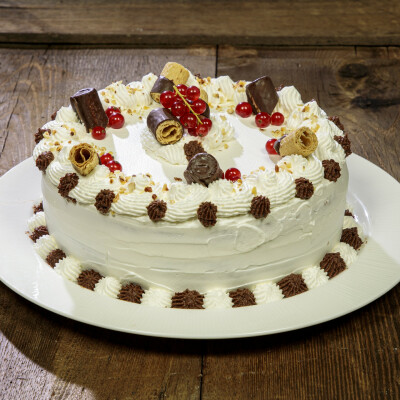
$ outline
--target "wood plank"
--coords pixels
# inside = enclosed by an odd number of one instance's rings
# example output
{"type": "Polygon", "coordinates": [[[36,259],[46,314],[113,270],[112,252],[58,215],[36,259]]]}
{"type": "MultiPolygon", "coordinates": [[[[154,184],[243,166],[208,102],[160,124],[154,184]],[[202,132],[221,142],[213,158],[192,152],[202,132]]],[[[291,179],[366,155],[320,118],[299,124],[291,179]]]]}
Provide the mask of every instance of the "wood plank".
{"type": "Polygon", "coordinates": [[[161,45],[216,44],[257,45],[400,45],[400,2],[388,0],[377,1],[349,2],[345,0],[329,1],[306,0],[301,2],[301,6],[293,6],[292,0],[268,1],[244,1],[232,0],[191,2],[179,0],[168,2],[160,0],[142,0],[134,2],[99,0],[65,2],[61,0],[28,0],[4,1],[0,2],[0,43],[55,43],[161,45]]]}
{"type": "MultiPolygon", "coordinates": [[[[0,283],[0,399],[32,398],[43,399],[96,399],[100,398],[121,399],[198,399],[200,395],[201,369],[201,352],[197,345],[183,341],[172,341],[121,334],[77,323],[50,313],[26,301],[0,283]]],[[[63,104],[68,104],[70,94],[83,87],[92,86],[100,88],[116,80],[128,82],[139,79],[151,70],[158,74],[168,60],[177,61],[206,76],[215,73],[216,47],[196,47],[186,49],[121,49],[117,50],[57,49],[49,48],[37,50],[0,49],[0,175],[30,155],[34,145],[32,134],[49,119],[51,114],[63,104]]]]}
{"type": "Polygon", "coordinates": [[[350,135],[353,151],[382,168],[398,180],[400,180],[400,165],[399,161],[400,147],[400,111],[400,48],[345,48],[259,48],[245,49],[226,46],[220,48],[218,54],[218,75],[229,75],[234,79],[243,79],[252,80],[263,75],[270,75],[276,86],[282,84],[296,86],[302,95],[303,101],[308,101],[314,98],[329,115],[339,115],[343,124],[350,135]]]}
{"type": "Polygon", "coordinates": [[[203,377],[202,400],[224,399],[333,399],[337,400],[360,399],[400,399],[400,388],[398,383],[400,367],[399,346],[400,285],[386,295],[365,308],[333,321],[309,328],[277,335],[256,338],[224,341],[211,341],[207,343],[203,366],[203,377]]]}

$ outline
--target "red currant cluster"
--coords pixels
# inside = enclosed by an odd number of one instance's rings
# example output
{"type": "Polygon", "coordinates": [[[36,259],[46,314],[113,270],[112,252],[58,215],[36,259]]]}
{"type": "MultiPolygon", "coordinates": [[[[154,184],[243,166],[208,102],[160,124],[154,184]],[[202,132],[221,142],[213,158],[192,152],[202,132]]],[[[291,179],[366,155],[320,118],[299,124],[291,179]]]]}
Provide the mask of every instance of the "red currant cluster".
{"type": "MultiPolygon", "coordinates": [[[[270,115],[265,112],[259,112],[255,117],[255,121],[256,125],[260,128],[265,128],[270,125],[281,126],[284,121],[284,117],[281,113],[277,112],[273,113],[270,115]]],[[[240,102],[236,107],[236,114],[243,118],[249,118],[253,113],[250,103],[246,102],[240,102]]]]}
{"type": "MultiPolygon", "coordinates": [[[[108,118],[108,126],[114,129],[119,129],[123,127],[124,123],[124,118],[121,113],[119,108],[112,106],[113,107],[108,107],[105,112],[108,118]]],[[[100,126],[95,126],[92,130],[92,137],[97,140],[101,140],[105,139],[106,135],[106,129],[100,126]]]]}
{"type": "Polygon", "coordinates": [[[115,172],[117,170],[122,171],[122,167],[120,163],[117,161],[115,161],[113,156],[109,153],[104,153],[100,158],[100,160],[101,164],[107,166],[111,172],[115,172]]]}
{"type": "Polygon", "coordinates": [[[200,115],[206,111],[207,105],[205,101],[200,98],[200,89],[195,86],[187,87],[184,83],[176,86],[177,93],[170,91],[164,91],[160,96],[161,105],[165,108],[170,109],[172,114],[179,119],[184,128],[186,128],[190,135],[203,137],[207,135],[212,126],[212,121],[204,116],[200,115]]]}

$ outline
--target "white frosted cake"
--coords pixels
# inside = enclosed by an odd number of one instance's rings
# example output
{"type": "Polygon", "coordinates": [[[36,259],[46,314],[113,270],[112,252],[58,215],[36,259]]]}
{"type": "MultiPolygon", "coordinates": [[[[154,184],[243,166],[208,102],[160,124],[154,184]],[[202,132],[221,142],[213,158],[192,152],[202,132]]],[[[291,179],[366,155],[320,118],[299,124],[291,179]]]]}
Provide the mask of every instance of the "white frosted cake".
{"type": "MultiPolygon", "coordinates": [[[[233,82],[228,76],[202,79],[189,73],[183,78],[175,77],[172,69],[170,82],[198,88],[209,109],[212,126],[204,136],[180,125],[183,120],[165,111],[154,91],[159,77],[151,73],[127,85],[117,81],[97,93],[102,107],[109,114],[111,105],[124,118],[106,124],[101,110],[92,111],[92,99],[75,95],[71,98],[72,106],[60,107],[54,118],[37,132],[33,158],[42,173],[43,208],[31,218],[29,227],[38,252],[64,277],[100,293],[143,304],[189,308],[228,307],[256,304],[294,295],[321,284],[346,268],[362,244],[360,232],[349,211],[345,217],[348,177],[346,155],[350,154],[349,142],[338,119],[328,117],[315,101],[304,103],[299,92],[292,86],[283,87],[271,94],[277,99],[269,113],[281,113],[284,119],[281,125],[257,126],[254,115],[244,119],[235,112],[238,104],[257,103],[245,81],[233,82]],[[304,133],[311,135],[315,145],[309,154],[288,146],[289,139],[300,133],[303,146],[310,145],[304,133]],[[168,125],[164,131],[157,131],[161,125],[150,122],[153,114],[168,125]],[[274,151],[266,152],[266,141],[277,138],[274,151]],[[170,143],[162,143],[166,129],[175,136],[170,143]],[[96,137],[90,123],[105,127],[96,137]],[[196,161],[203,170],[193,170],[196,161]],[[202,177],[205,168],[210,176],[202,177]],[[236,174],[228,175],[233,167],[236,174]]],[[[196,118],[205,116],[192,112],[196,118]]]]}

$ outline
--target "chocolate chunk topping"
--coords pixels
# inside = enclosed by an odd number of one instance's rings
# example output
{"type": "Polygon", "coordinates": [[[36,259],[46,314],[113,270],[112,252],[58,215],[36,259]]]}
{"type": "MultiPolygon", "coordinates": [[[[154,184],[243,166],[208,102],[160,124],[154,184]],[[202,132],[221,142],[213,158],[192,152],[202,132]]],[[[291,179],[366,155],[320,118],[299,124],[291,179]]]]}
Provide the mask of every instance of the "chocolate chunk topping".
{"type": "Polygon", "coordinates": [[[159,76],[157,80],[155,82],[152,89],[151,88],[150,94],[154,101],[160,103],[160,95],[165,91],[170,91],[174,93],[174,82],[173,82],[169,79],[163,76],[159,76]]]}
{"type": "Polygon", "coordinates": [[[95,287],[95,286],[103,277],[101,274],[96,271],[92,269],[90,270],[86,270],[82,271],[80,275],[78,276],[77,281],[78,285],[79,285],[85,288],[93,291],[95,287]]]}
{"type": "Polygon", "coordinates": [[[334,136],[334,140],[338,142],[341,145],[345,152],[345,156],[348,157],[351,153],[352,155],[351,147],[351,143],[347,133],[345,133],[344,136],[340,136],[336,135],[334,136]]]}
{"type": "Polygon", "coordinates": [[[250,214],[252,214],[256,219],[265,218],[270,212],[270,202],[268,198],[260,195],[253,198],[251,202],[250,214]]]}
{"type": "Polygon", "coordinates": [[[43,139],[45,131],[46,132],[50,133],[50,129],[43,129],[39,128],[38,130],[39,131],[35,133],[34,138],[36,144],[37,144],[43,139]]]}
{"type": "Polygon", "coordinates": [[[46,261],[53,269],[57,263],[61,260],[66,257],[66,254],[60,249],[55,249],[50,252],[46,258],[46,261]]]}
{"type": "Polygon", "coordinates": [[[37,157],[36,162],[36,167],[41,171],[45,173],[46,170],[50,163],[54,160],[54,156],[52,152],[48,151],[43,153],[42,153],[37,157]]]}
{"type": "Polygon", "coordinates": [[[147,212],[150,219],[154,222],[160,221],[165,216],[167,209],[167,204],[165,201],[161,200],[153,200],[147,207],[147,212]]]}
{"type": "Polygon", "coordinates": [[[354,215],[349,211],[351,210],[346,209],[344,214],[345,216],[349,216],[354,218],[354,215]]]}
{"type": "Polygon", "coordinates": [[[332,159],[329,160],[324,160],[323,159],[322,164],[324,168],[324,178],[330,181],[336,182],[337,180],[341,175],[341,169],[339,163],[338,163],[332,159]]]}
{"type": "Polygon", "coordinates": [[[147,121],[147,126],[154,135],[156,139],[159,143],[164,145],[173,144],[177,142],[182,138],[183,132],[183,127],[179,120],[171,112],[171,111],[165,108],[158,108],[153,110],[148,114],[147,121]]]}
{"type": "Polygon", "coordinates": [[[106,189],[102,189],[97,195],[95,199],[95,204],[94,204],[97,210],[104,215],[108,213],[111,207],[113,201],[115,197],[115,193],[113,191],[106,189]]]}
{"type": "Polygon", "coordinates": [[[187,169],[184,172],[184,176],[188,184],[197,183],[207,186],[212,182],[219,179],[223,178],[223,172],[219,166],[218,161],[211,155],[207,153],[199,153],[190,159],[187,169]]]}
{"type": "Polygon", "coordinates": [[[70,201],[76,202],[76,200],[69,197],[69,192],[76,187],[79,181],[79,176],[75,173],[67,173],[64,177],[60,178],[60,182],[58,186],[58,191],[61,196],[67,198],[67,200],[72,200],[70,201]]]}
{"type": "Polygon", "coordinates": [[[330,278],[334,277],[345,270],[346,269],[346,265],[342,257],[341,257],[339,252],[335,252],[337,253],[327,253],[324,257],[320,263],[320,268],[324,270],[330,278]]]}
{"type": "Polygon", "coordinates": [[[203,309],[203,304],[204,296],[199,293],[198,291],[186,289],[185,291],[181,292],[177,292],[172,298],[172,303],[171,308],[190,309],[203,309]]]}
{"type": "Polygon", "coordinates": [[[204,227],[208,227],[213,226],[216,224],[217,220],[217,206],[210,202],[205,202],[201,203],[197,211],[197,216],[199,220],[204,227]]]}
{"type": "Polygon", "coordinates": [[[73,109],[77,114],[82,123],[85,125],[87,133],[91,129],[92,129],[96,126],[100,126],[106,129],[108,122],[108,118],[104,110],[99,97],[97,90],[93,88],[86,88],[80,90],[73,95],[70,99],[71,105],[73,109]]]}
{"type": "Polygon", "coordinates": [[[48,226],[41,225],[43,226],[36,227],[32,233],[29,237],[35,242],[41,237],[49,234],[47,227],[48,226]]]}
{"type": "Polygon", "coordinates": [[[340,120],[338,116],[331,116],[327,118],[334,123],[340,130],[344,131],[344,127],[342,123],[341,124],[340,120]]]}
{"type": "Polygon", "coordinates": [[[291,297],[302,293],[308,290],[308,289],[301,275],[292,273],[280,280],[277,284],[282,291],[285,298],[291,297]]]}
{"type": "Polygon", "coordinates": [[[264,76],[246,85],[246,92],[248,100],[252,107],[254,115],[260,112],[266,112],[270,115],[273,111],[273,110],[278,102],[279,98],[276,92],[275,87],[271,80],[268,76],[264,76]]]}
{"type": "Polygon", "coordinates": [[[141,299],[144,292],[144,291],[141,286],[133,283],[128,283],[122,287],[118,295],[118,299],[122,300],[139,304],[141,303],[141,299]]]}
{"type": "Polygon", "coordinates": [[[39,203],[38,205],[34,205],[33,208],[33,213],[36,214],[36,213],[44,211],[43,208],[43,202],[39,203]]]}
{"type": "Polygon", "coordinates": [[[193,159],[193,156],[199,153],[205,153],[205,151],[201,143],[195,140],[189,142],[184,144],[184,151],[187,159],[189,162],[192,157],[193,159]]]}
{"type": "Polygon", "coordinates": [[[229,292],[229,297],[231,297],[233,302],[233,308],[240,307],[256,305],[256,301],[254,295],[249,289],[245,288],[243,289],[238,289],[234,291],[229,292]]]}
{"type": "Polygon", "coordinates": [[[356,250],[357,250],[362,246],[363,242],[359,235],[358,234],[358,228],[356,227],[351,227],[353,228],[349,228],[343,229],[340,241],[346,243],[351,246],[356,250]]]}
{"type": "Polygon", "coordinates": [[[295,197],[306,200],[311,198],[314,192],[314,187],[312,183],[312,182],[307,179],[302,177],[295,180],[296,188],[296,193],[295,197]]]}

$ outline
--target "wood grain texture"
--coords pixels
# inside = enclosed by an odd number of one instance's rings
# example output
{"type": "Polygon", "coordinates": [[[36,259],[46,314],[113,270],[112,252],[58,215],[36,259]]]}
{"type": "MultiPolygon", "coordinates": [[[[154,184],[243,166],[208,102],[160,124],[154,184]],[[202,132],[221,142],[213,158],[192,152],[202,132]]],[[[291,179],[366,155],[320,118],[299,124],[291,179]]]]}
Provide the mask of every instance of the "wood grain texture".
{"type": "MultiPolygon", "coordinates": [[[[400,399],[399,383],[400,379],[399,336],[400,292],[399,286],[372,304],[349,315],[318,326],[279,335],[248,339],[220,341],[193,341],[161,339],[124,334],[93,327],[58,316],[28,302],[0,283],[0,400],[19,399],[135,399],[325,399],[400,399]]],[[[397,101],[399,89],[399,52],[397,48],[285,48],[240,49],[220,46],[218,53],[218,74],[230,73],[233,78],[253,79],[265,73],[270,74],[276,84],[295,84],[303,95],[303,101],[315,97],[328,113],[340,115],[353,140],[355,151],[380,166],[399,180],[399,105],[397,101]]],[[[69,95],[81,87],[91,85],[100,88],[114,80],[133,81],[151,70],[158,73],[167,60],[175,60],[186,65],[194,72],[214,76],[216,65],[216,51],[215,47],[179,49],[70,49],[48,47],[41,49],[0,49],[0,175],[30,155],[33,147],[32,133],[49,119],[54,110],[68,103],[69,95]]]]}
{"type": "Polygon", "coordinates": [[[400,2],[390,0],[349,2],[345,0],[329,1],[306,0],[294,6],[292,0],[266,1],[246,1],[232,0],[191,2],[182,0],[167,1],[157,0],[142,0],[133,2],[100,0],[75,1],[28,0],[4,1],[0,2],[0,42],[33,43],[63,43],[157,45],[220,44],[255,45],[400,45],[400,2]]]}

